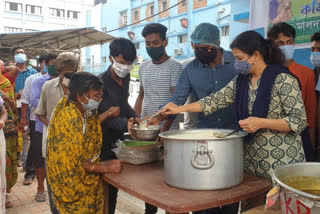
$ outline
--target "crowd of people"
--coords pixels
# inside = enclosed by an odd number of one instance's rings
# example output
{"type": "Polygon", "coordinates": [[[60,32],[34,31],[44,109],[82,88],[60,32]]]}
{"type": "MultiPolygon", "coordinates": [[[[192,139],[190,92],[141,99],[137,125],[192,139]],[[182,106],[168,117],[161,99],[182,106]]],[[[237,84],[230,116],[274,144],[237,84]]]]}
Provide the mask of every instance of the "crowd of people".
{"type": "MultiPolygon", "coordinates": [[[[312,46],[310,57],[314,70],[293,61],[295,32],[293,27],[285,23],[274,24],[269,30],[266,39],[254,31],[243,32],[234,39],[230,46],[231,52],[220,47],[220,32],[217,26],[207,23],[200,23],[191,34],[191,45],[194,51],[194,57],[182,63],[167,54],[167,28],[160,24],[152,23],[145,26],[142,32],[146,46],[146,51],[151,59],[142,63],[139,68],[140,92],[133,109],[128,103],[130,74],[137,56],[134,44],[126,38],[115,38],[109,45],[109,60],[111,64],[107,70],[98,76],[79,71],[79,63],[76,56],[68,53],[47,53],[38,57],[39,71],[28,65],[28,58],[23,47],[17,47],[12,50],[13,61],[0,62],[0,203],[0,213],[13,206],[8,195],[17,181],[17,168],[21,162],[25,172],[24,185],[30,185],[36,177],[38,186],[35,201],[42,202],[49,200],[52,213],[104,213],[104,210],[111,214],[115,213],[118,189],[110,184],[103,183],[99,174],[113,172],[121,172],[122,164],[113,151],[117,140],[124,138],[124,133],[129,131],[130,127],[160,110],[161,115],[151,120],[148,124],[161,124],[161,132],[180,128],[178,114],[184,112],[197,112],[197,114],[186,114],[184,127],[241,129],[246,132],[244,164],[246,173],[272,181],[272,170],[281,165],[316,160],[316,149],[320,144],[320,85],[319,81],[320,63],[320,31],[311,37],[312,46]],[[19,150],[19,139],[23,141],[19,150]]],[[[239,204],[235,203],[221,207],[193,212],[195,214],[230,214],[237,213],[239,204]]],[[[153,214],[157,212],[157,207],[145,203],[145,214],[153,214]]]]}

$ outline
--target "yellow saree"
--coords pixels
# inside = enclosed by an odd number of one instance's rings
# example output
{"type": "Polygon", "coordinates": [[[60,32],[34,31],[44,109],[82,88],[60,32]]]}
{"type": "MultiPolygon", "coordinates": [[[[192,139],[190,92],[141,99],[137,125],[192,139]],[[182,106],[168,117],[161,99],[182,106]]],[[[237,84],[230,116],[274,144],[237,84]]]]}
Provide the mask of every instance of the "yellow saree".
{"type": "Polygon", "coordinates": [[[87,160],[99,154],[101,149],[102,141],[101,125],[97,114],[89,118],[84,118],[76,106],[65,97],[58,102],[51,119],[48,134],[47,159],[47,178],[53,194],[53,199],[57,208],[61,214],[73,213],[76,214],[103,213],[103,185],[98,174],[90,173],[85,172],[82,161],[87,160]]]}

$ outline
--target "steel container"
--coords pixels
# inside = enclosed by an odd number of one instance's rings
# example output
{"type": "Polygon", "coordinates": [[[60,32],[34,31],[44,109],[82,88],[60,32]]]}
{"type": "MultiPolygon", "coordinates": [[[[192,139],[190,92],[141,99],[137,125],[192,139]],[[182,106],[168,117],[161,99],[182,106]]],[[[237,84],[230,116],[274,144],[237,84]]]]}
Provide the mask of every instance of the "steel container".
{"type": "Polygon", "coordinates": [[[152,141],[156,140],[157,137],[160,132],[160,127],[158,126],[151,126],[142,129],[138,127],[131,127],[130,129],[131,133],[134,138],[134,139],[138,140],[147,141],[152,141]]]}
{"type": "Polygon", "coordinates": [[[231,132],[233,130],[221,129],[198,129],[194,130],[171,131],[160,133],[160,137],[164,138],[164,162],[165,182],[172,186],[185,189],[198,190],[211,190],[228,188],[240,184],[243,180],[244,169],[243,162],[243,151],[244,147],[243,140],[247,133],[241,131],[227,138],[205,139],[176,139],[174,135],[186,133],[197,133],[210,130],[211,131],[218,131],[226,134],[231,132]]]}
{"type": "MultiPolygon", "coordinates": [[[[320,179],[320,163],[298,163],[292,164],[284,165],[274,170],[273,174],[273,178],[276,183],[281,187],[280,197],[282,214],[292,213],[293,214],[302,214],[306,213],[311,214],[320,214],[320,196],[307,193],[297,189],[295,187],[289,186],[284,182],[287,178],[298,177],[303,177],[305,180],[309,177],[315,177],[320,179]]],[[[317,189],[320,190],[320,185],[317,189]]],[[[310,185],[309,183],[305,185],[310,185]]]]}

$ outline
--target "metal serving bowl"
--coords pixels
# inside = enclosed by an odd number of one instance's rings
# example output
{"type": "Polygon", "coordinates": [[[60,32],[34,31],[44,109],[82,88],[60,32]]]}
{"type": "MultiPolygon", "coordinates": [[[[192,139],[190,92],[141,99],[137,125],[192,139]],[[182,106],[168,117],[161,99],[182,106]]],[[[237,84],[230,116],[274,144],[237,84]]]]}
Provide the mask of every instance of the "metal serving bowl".
{"type": "Polygon", "coordinates": [[[130,128],[130,130],[132,135],[136,140],[151,141],[155,140],[160,132],[160,126],[150,126],[145,128],[141,128],[137,125],[136,125],[130,128]]]}

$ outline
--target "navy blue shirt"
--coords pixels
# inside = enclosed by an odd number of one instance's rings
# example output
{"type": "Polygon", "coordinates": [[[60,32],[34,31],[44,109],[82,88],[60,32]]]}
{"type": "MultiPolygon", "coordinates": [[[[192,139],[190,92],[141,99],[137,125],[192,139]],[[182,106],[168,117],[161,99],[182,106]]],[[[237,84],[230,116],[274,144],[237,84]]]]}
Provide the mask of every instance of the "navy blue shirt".
{"type": "MultiPolygon", "coordinates": [[[[200,100],[200,99],[220,90],[222,88],[228,84],[237,74],[234,68],[234,57],[230,51],[223,51],[223,59],[220,64],[213,68],[207,65],[202,64],[199,60],[195,59],[186,65],[182,72],[177,85],[176,84],[175,90],[171,97],[167,103],[172,102],[178,105],[184,105],[189,95],[192,94],[196,100],[200,100]]],[[[205,117],[203,113],[199,113],[199,120],[197,126],[199,128],[228,128],[232,129],[236,127],[237,120],[236,122],[233,116],[233,106],[225,108],[206,116],[205,117]]]]}

